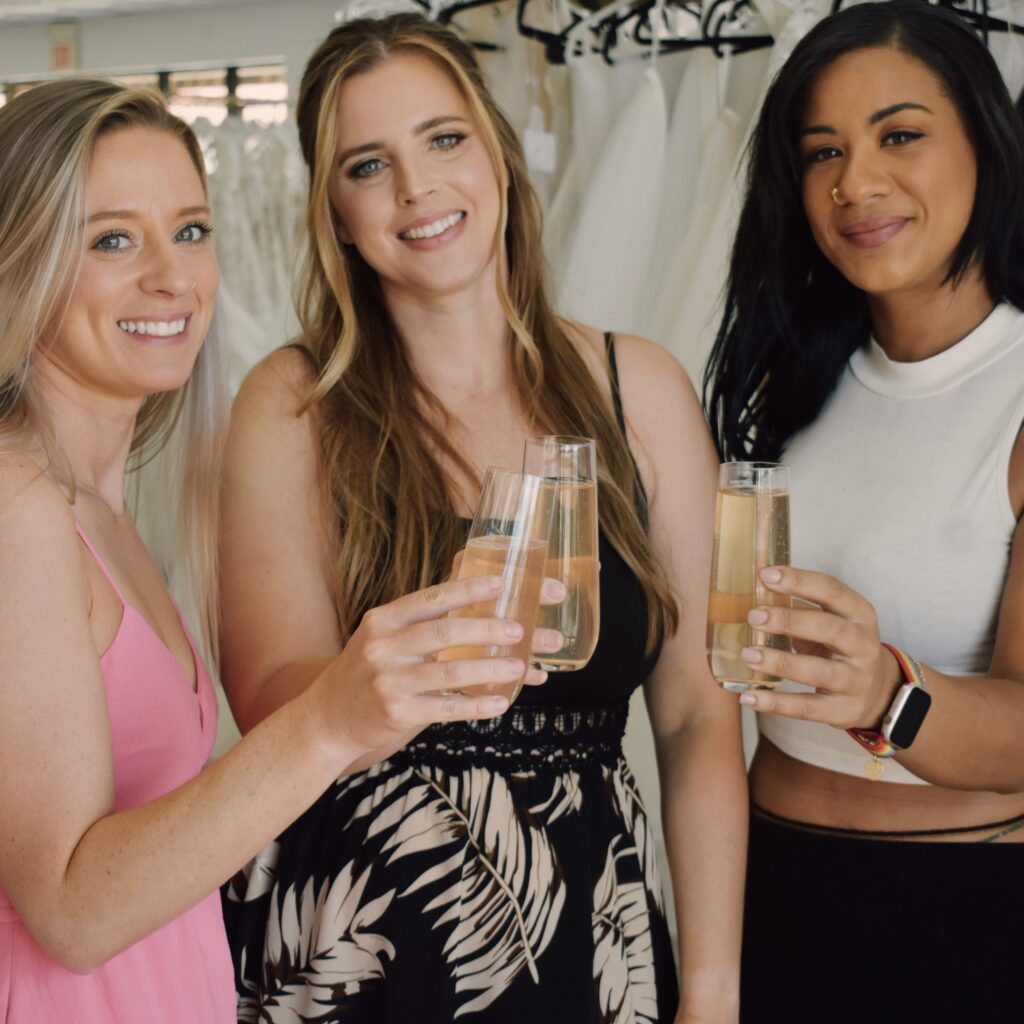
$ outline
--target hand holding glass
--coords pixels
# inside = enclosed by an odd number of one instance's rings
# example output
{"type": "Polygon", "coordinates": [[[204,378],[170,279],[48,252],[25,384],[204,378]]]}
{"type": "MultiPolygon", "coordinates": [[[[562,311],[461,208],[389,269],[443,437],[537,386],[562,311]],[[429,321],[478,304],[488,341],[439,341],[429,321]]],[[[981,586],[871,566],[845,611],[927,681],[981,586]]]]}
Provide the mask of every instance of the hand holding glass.
{"type": "Polygon", "coordinates": [[[715,528],[707,630],[707,656],[715,679],[726,690],[775,689],[781,678],[759,671],[739,658],[743,647],[766,646],[789,651],[789,638],[757,629],[747,622],[748,613],[757,606],[791,606],[789,597],[769,591],[760,581],[760,570],[773,565],[789,565],[790,551],[788,467],[773,463],[732,462],[720,467],[715,519],[715,528]]]}
{"type": "Polygon", "coordinates": [[[524,670],[520,678],[511,684],[482,684],[466,687],[459,691],[467,695],[492,694],[504,696],[512,703],[521,690],[529,661],[543,578],[552,510],[550,502],[544,499],[544,482],[537,476],[491,467],[486,471],[480,496],[458,574],[459,579],[493,575],[503,577],[506,586],[495,600],[466,606],[450,613],[451,616],[513,620],[523,627],[521,641],[508,646],[458,647],[446,649],[437,656],[439,661],[496,657],[515,657],[523,660],[524,670]]]}
{"type": "Polygon", "coordinates": [[[549,671],[574,671],[587,664],[596,646],[599,630],[597,466],[595,442],[587,437],[547,436],[526,439],[523,470],[544,478],[547,497],[553,507],[545,576],[557,579],[566,586],[568,597],[560,604],[541,607],[536,625],[561,631],[566,644],[557,652],[534,662],[537,667],[549,671]]]}

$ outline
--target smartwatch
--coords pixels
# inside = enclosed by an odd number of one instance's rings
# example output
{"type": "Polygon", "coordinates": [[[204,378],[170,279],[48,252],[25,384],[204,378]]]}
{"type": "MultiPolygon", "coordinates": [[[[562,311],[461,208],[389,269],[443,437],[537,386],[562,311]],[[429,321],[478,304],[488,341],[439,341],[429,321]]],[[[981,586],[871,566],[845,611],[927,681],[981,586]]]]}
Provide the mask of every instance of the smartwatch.
{"type": "Polygon", "coordinates": [[[924,676],[920,665],[904,651],[883,641],[882,645],[891,652],[899,665],[904,682],[897,691],[895,698],[883,719],[880,731],[857,728],[846,729],[847,733],[872,755],[870,760],[865,763],[864,770],[868,780],[878,782],[884,773],[884,762],[899,750],[904,750],[910,747],[917,735],[931,705],[931,695],[924,689],[924,676]]]}
{"type": "Polygon", "coordinates": [[[904,750],[910,747],[917,735],[931,705],[932,697],[917,681],[904,683],[898,690],[892,704],[883,719],[881,729],[882,736],[898,750],[904,750]]]}

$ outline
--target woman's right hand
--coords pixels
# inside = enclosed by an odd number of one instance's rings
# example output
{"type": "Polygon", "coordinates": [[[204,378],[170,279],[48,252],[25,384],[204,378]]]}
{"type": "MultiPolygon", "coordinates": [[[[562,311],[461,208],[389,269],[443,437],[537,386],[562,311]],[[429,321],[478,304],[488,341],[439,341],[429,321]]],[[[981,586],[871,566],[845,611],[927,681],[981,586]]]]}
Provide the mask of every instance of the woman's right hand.
{"type": "Polygon", "coordinates": [[[451,691],[473,685],[513,684],[525,671],[520,658],[492,658],[437,661],[436,654],[451,647],[510,646],[522,639],[522,628],[517,623],[496,619],[446,617],[448,612],[472,604],[494,601],[503,589],[501,577],[478,577],[465,580],[454,580],[418,591],[367,612],[345,647],[312,684],[308,695],[316,703],[320,721],[333,741],[362,761],[364,754],[397,749],[423,728],[437,722],[490,718],[501,714],[510,706],[506,697],[486,694],[467,696],[451,691]]]}

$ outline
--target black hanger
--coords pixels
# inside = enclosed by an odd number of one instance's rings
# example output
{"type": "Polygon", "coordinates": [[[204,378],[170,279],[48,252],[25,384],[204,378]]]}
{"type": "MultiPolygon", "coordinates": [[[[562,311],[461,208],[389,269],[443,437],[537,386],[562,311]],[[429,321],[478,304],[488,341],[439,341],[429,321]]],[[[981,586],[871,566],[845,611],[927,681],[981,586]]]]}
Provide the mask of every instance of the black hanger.
{"type": "Polygon", "coordinates": [[[565,63],[565,50],[568,40],[569,31],[582,19],[573,14],[573,19],[567,27],[559,32],[554,32],[529,25],[526,20],[526,10],[530,0],[518,0],[516,13],[517,27],[520,34],[526,38],[536,40],[544,45],[546,58],[549,63],[560,65],[565,63]]]}
{"type": "MultiPolygon", "coordinates": [[[[699,20],[701,28],[700,35],[688,35],[677,38],[662,38],[657,41],[658,53],[671,53],[708,46],[720,57],[730,53],[741,53],[773,45],[774,39],[770,34],[748,35],[729,31],[735,24],[739,13],[750,6],[750,0],[711,0],[705,12],[704,4],[684,3],[681,7],[699,20]]],[[[656,42],[651,22],[651,12],[657,8],[657,0],[645,0],[618,19],[606,36],[603,51],[606,61],[612,62],[609,50],[621,25],[632,18],[637,22],[631,36],[638,44],[653,48],[656,42]]]]}
{"type": "MultiPolygon", "coordinates": [[[[665,0],[666,7],[680,8],[699,20],[701,32],[674,38],[663,36],[656,41],[652,18],[659,0],[639,0],[622,11],[611,10],[608,15],[591,26],[590,51],[600,53],[607,64],[614,64],[614,50],[623,38],[630,38],[642,48],[654,48],[656,42],[659,53],[669,53],[710,46],[717,55],[733,54],[773,45],[775,39],[769,34],[748,35],[735,32],[737,17],[745,8],[751,7],[750,0],[665,0]]],[[[531,0],[518,0],[516,16],[519,34],[544,44],[547,61],[554,64],[564,64],[570,36],[582,18],[574,13],[569,24],[557,33],[528,24],[526,11],[531,0]]],[[[466,6],[475,6],[490,0],[465,0],[466,6]]]]}

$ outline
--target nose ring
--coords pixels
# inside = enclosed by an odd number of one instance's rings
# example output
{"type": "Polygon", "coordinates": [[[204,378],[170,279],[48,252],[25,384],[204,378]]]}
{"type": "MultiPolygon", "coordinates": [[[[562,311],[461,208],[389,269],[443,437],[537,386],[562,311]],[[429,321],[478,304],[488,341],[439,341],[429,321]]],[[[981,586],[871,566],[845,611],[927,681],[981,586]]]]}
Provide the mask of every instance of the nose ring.
{"type": "Polygon", "coordinates": [[[189,291],[193,291],[195,290],[197,286],[197,282],[193,279],[188,289],[189,291]]]}
{"type": "Polygon", "coordinates": [[[838,186],[836,186],[831,189],[830,194],[832,199],[836,205],[841,205],[839,194],[840,190],[838,186]]]}

